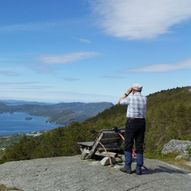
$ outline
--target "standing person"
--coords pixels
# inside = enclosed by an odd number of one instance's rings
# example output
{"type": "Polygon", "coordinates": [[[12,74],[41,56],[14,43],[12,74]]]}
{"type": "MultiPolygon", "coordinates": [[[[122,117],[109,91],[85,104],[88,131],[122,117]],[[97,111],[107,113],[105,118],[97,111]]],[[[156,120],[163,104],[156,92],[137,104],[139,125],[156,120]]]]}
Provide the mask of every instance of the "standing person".
{"type": "Polygon", "coordinates": [[[142,172],[143,160],[143,153],[144,137],[146,124],[145,123],[146,108],[147,100],[145,96],[141,95],[141,92],[143,87],[142,86],[138,84],[134,84],[131,88],[129,88],[127,92],[120,98],[119,103],[120,104],[127,104],[127,118],[125,132],[125,147],[124,151],[125,157],[125,166],[119,170],[123,172],[130,174],[132,173],[131,167],[132,159],[132,151],[134,142],[135,142],[136,154],[136,174],[141,176],[142,172]]]}

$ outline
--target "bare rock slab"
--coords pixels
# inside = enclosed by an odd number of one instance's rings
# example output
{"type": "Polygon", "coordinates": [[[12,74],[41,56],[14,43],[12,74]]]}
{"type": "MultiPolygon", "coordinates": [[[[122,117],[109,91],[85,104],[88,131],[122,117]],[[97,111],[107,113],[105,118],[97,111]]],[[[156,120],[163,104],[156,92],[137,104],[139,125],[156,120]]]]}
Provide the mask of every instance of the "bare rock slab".
{"type": "Polygon", "coordinates": [[[141,191],[145,190],[150,191],[158,190],[163,191],[191,191],[191,177],[188,172],[173,167],[163,162],[156,160],[145,159],[145,165],[149,170],[143,170],[143,176],[138,176],[134,173],[130,175],[120,172],[120,170],[109,166],[108,167],[102,166],[99,162],[92,166],[92,161],[86,160],[81,160],[79,156],[73,156],[71,157],[62,157],[38,159],[14,162],[10,162],[0,165],[0,184],[8,185],[11,187],[19,188],[24,191],[86,191],[84,190],[91,191],[125,191],[130,190],[137,191],[141,191]]]}

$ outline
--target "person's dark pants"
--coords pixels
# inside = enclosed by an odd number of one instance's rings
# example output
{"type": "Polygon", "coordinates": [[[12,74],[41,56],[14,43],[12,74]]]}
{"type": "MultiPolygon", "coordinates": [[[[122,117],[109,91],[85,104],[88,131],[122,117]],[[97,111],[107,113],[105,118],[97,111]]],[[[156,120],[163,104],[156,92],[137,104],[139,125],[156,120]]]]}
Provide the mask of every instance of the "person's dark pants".
{"type": "Polygon", "coordinates": [[[145,129],[145,119],[135,118],[128,118],[126,123],[125,134],[125,148],[126,164],[125,163],[126,168],[131,165],[132,159],[133,158],[129,156],[131,156],[134,143],[135,141],[135,148],[137,156],[137,166],[140,166],[140,168],[143,164],[144,141],[145,129]]]}

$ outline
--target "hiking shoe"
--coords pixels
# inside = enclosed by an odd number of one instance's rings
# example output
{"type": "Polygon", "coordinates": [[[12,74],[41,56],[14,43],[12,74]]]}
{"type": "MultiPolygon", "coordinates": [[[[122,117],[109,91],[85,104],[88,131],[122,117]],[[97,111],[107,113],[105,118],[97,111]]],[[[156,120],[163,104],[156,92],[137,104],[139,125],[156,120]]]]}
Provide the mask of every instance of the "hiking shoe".
{"type": "Polygon", "coordinates": [[[138,175],[142,175],[142,171],[141,167],[136,167],[136,174],[138,175]]]}
{"type": "Polygon", "coordinates": [[[129,174],[133,173],[132,172],[130,167],[128,168],[123,167],[119,169],[121,170],[119,171],[129,174]]]}

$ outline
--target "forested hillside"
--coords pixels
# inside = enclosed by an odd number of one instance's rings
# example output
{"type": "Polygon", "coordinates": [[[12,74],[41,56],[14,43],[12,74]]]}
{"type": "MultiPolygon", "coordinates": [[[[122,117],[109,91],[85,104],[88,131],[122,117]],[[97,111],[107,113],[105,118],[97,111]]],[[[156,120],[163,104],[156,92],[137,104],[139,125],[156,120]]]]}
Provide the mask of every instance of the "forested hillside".
{"type": "MultiPolygon", "coordinates": [[[[71,125],[64,128],[55,129],[40,136],[35,138],[29,137],[23,137],[19,143],[7,149],[2,160],[3,162],[11,160],[32,159],[32,158],[56,156],[67,155],[73,155],[79,153],[79,149],[76,143],[78,141],[86,141],[93,140],[97,134],[91,130],[99,130],[109,128],[116,126],[120,127],[124,127],[126,115],[126,107],[117,105],[100,113],[96,116],[81,123],[74,123],[71,125]]],[[[171,139],[187,139],[191,140],[191,87],[184,87],[158,92],[148,96],[147,126],[145,145],[146,152],[153,155],[158,153],[163,145],[171,139]]]]}

